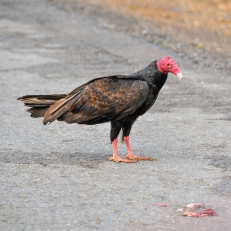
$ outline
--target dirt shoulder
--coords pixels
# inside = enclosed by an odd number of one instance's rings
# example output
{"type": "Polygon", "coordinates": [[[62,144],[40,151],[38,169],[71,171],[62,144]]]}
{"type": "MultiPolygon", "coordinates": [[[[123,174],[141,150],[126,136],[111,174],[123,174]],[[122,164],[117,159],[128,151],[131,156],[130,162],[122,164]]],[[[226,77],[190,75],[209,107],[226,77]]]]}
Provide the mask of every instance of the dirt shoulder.
{"type": "Polygon", "coordinates": [[[202,67],[206,66],[214,68],[229,70],[231,69],[231,51],[230,47],[231,33],[231,1],[219,1],[215,0],[205,1],[189,0],[185,1],[181,0],[175,1],[171,1],[167,0],[159,1],[146,0],[142,1],[136,0],[132,1],[128,0],[123,1],[115,0],[88,0],[83,2],[78,0],[67,0],[65,3],[69,9],[81,11],[83,14],[87,14],[97,20],[108,29],[114,30],[125,31],[137,36],[144,38],[150,42],[167,49],[175,51],[181,56],[187,58],[202,67]]]}

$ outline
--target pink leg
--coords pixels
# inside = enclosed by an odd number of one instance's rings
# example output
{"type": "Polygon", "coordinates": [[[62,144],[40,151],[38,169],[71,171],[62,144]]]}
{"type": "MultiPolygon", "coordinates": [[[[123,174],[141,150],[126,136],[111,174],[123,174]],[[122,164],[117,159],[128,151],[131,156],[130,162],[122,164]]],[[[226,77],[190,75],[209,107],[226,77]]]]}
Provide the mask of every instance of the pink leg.
{"type": "Polygon", "coordinates": [[[127,158],[131,160],[154,160],[154,159],[150,157],[134,156],[132,152],[129,140],[129,136],[124,136],[124,139],[127,151],[127,155],[123,157],[126,158],[127,158]]]}
{"type": "Polygon", "coordinates": [[[122,162],[133,163],[137,161],[138,160],[132,160],[124,158],[120,158],[118,155],[118,147],[117,149],[118,142],[118,138],[117,138],[112,142],[113,152],[113,158],[112,156],[109,160],[116,162],[122,162]]]}

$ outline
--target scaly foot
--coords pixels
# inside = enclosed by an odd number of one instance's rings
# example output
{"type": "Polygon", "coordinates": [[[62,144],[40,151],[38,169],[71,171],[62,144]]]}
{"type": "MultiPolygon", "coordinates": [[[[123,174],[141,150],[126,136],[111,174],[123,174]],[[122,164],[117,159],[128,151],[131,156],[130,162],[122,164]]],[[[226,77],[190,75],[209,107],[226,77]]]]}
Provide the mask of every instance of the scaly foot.
{"type": "Polygon", "coordinates": [[[143,160],[147,160],[151,161],[155,159],[150,157],[135,156],[133,155],[130,144],[129,137],[130,136],[124,136],[123,138],[126,145],[127,153],[127,155],[122,158],[126,158],[130,160],[138,160],[136,161],[143,160]]]}
{"type": "Polygon", "coordinates": [[[126,158],[130,160],[136,160],[137,161],[142,160],[146,160],[151,161],[156,159],[154,158],[148,157],[138,156],[134,156],[133,154],[129,154],[125,156],[122,158],[126,158]]]}
{"type": "Polygon", "coordinates": [[[135,160],[124,158],[119,158],[121,157],[115,158],[116,157],[112,157],[108,159],[111,161],[113,161],[119,163],[119,162],[130,163],[134,163],[138,161],[138,159],[133,159],[135,160]]]}

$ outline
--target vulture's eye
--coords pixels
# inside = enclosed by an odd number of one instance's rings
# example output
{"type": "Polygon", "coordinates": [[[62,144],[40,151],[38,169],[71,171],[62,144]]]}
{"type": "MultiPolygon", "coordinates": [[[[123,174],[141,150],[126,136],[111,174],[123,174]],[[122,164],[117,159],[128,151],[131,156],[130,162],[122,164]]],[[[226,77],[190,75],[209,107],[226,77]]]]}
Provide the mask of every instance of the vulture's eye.
{"type": "Polygon", "coordinates": [[[167,67],[169,68],[173,67],[169,64],[167,64],[167,67]]]}

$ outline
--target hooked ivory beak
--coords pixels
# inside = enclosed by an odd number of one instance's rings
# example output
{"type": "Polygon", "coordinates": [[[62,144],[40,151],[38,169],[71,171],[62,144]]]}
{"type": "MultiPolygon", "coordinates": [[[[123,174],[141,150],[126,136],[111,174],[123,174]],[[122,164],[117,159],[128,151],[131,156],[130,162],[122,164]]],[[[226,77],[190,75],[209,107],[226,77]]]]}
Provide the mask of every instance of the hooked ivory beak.
{"type": "Polygon", "coordinates": [[[180,73],[178,73],[177,76],[179,79],[179,81],[182,77],[182,74],[180,73]]]}

